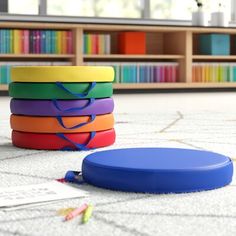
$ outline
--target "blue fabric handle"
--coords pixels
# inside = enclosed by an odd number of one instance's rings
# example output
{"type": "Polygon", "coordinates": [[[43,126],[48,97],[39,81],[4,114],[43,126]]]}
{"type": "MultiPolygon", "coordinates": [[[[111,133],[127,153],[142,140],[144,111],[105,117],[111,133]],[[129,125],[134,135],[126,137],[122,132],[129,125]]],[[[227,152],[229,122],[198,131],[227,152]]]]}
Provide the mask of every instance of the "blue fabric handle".
{"type": "Polygon", "coordinates": [[[88,102],[89,103],[87,103],[82,107],[77,107],[66,109],[65,110],[61,109],[59,105],[57,100],[56,99],[52,99],[53,105],[60,111],[66,113],[68,112],[69,114],[69,112],[78,111],[82,110],[90,106],[94,103],[95,99],[96,98],[90,98],[88,102]]]}
{"type": "MultiPolygon", "coordinates": [[[[93,131],[91,132],[90,133],[90,137],[87,143],[85,144],[79,144],[74,142],[68,138],[62,133],[56,133],[57,136],[67,141],[72,144],[76,147],[76,150],[89,150],[91,149],[86,146],[90,143],[90,141],[95,137],[96,133],[97,132],[93,131]]],[[[69,147],[64,147],[66,148],[60,149],[65,151],[68,150],[68,151],[75,150],[69,147]]]]}
{"type": "Polygon", "coordinates": [[[90,115],[90,120],[88,122],[84,122],[74,126],[70,127],[66,127],[64,124],[61,116],[56,116],[57,119],[59,123],[63,128],[71,130],[72,129],[76,129],[88,124],[94,121],[96,117],[96,115],[90,115]]]}
{"type": "Polygon", "coordinates": [[[64,178],[66,182],[69,182],[77,184],[82,184],[86,182],[83,179],[82,172],[80,171],[74,171],[68,170],[70,171],[67,171],[65,176],[64,178]]]}
{"type": "Polygon", "coordinates": [[[83,93],[74,93],[69,90],[60,82],[55,82],[56,85],[61,89],[72,95],[73,95],[79,98],[83,98],[87,96],[88,96],[89,92],[96,86],[96,82],[89,83],[89,87],[88,90],[83,93]]]}

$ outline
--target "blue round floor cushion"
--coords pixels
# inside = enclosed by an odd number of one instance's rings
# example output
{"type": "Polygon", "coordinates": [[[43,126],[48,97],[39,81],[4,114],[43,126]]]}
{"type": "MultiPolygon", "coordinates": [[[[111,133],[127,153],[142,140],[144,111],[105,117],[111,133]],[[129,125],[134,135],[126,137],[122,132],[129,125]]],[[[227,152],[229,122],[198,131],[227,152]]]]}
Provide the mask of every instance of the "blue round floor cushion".
{"type": "Polygon", "coordinates": [[[233,173],[233,164],[229,157],[212,152],[196,150],[172,148],[131,148],[127,149],[119,149],[96,152],[87,156],[83,161],[82,168],[82,175],[85,182],[95,186],[115,190],[119,190],[131,192],[164,193],[177,193],[198,191],[207,190],[223,187],[231,182],[233,173]]]}

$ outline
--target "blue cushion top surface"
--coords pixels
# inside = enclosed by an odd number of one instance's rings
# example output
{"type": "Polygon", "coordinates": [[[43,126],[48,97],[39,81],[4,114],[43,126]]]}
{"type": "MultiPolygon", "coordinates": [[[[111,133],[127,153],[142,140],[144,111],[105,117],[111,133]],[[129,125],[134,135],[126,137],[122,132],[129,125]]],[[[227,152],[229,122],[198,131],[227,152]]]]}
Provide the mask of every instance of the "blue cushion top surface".
{"type": "Polygon", "coordinates": [[[155,170],[159,171],[164,170],[169,170],[173,171],[178,170],[205,170],[220,167],[228,164],[231,160],[227,157],[223,155],[212,152],[196,150],[189,149],[167,148],[131,148],[129,149],[118,149],[114,150],[102,151],[91,154],[86,157],[84,161],[88,164],[94,165],[98,165],[109,168],[125,168],[139,170],[155,170]]]}

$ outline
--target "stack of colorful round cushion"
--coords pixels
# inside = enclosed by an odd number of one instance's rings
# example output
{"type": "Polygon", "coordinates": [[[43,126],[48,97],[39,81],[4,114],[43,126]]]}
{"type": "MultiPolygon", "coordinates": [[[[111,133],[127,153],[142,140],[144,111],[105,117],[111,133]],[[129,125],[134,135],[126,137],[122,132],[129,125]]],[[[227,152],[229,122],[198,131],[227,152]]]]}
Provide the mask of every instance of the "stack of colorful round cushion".
{"type": "Polygon", "coordinates": [[[51,150],[85,150],[112,145],[115,141],[114,118],[112,113],[114,108],[114,103],[112,97],[112,82],[114,78],[114,71],[112,67],[84,66],[55,66],[51,67],[40,66],[36,67],[18,67],[12,68],[12,82],[9,87],[9,95],[14,98],[11,101],[11,115],[12,141],[13,145],[24,148],[51,150]]]}

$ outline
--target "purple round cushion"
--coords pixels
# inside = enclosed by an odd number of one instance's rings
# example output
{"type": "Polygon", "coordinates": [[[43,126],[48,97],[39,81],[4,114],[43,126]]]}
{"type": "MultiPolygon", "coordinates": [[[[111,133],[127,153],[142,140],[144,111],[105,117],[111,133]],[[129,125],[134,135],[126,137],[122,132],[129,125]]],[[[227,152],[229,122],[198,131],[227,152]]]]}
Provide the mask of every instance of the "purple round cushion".
{"type": "Polygon", "coordinates": [[[13,114],[33,116],[80,116],[93,115],[91,114],[98,115],[112,113],[114,106],[114,102],[112,98],[97,99],[91,98],[93,99],[75,100],[30,100],[12,99],[10,105],[11,111],[13,114]]]}

